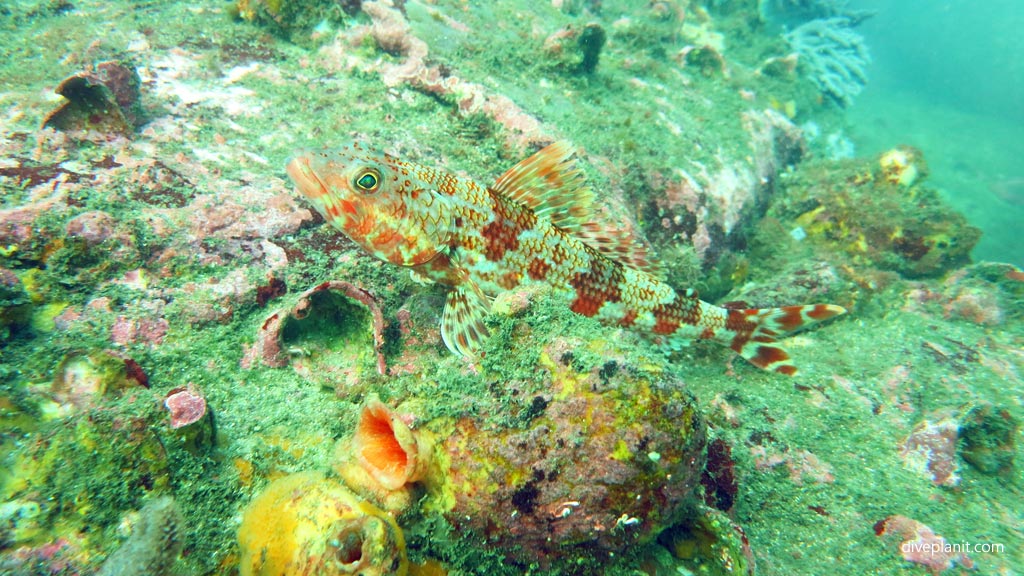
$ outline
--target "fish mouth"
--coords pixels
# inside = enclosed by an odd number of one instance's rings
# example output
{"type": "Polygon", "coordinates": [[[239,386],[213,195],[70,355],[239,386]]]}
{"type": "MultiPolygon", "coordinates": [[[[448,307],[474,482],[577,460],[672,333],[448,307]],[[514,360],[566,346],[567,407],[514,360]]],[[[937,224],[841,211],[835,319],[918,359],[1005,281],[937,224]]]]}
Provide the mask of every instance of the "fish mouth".
{"type": "Polygon", "coordinates": [[[286,167],[286,171],[299,191],[301,193],[308,198],[313,199],[323,196],[327,193],[327,189],[323,182],[318,178],[314,171],[310,166],[310,161],[308,157],[304,155],[298,155],[289,161],[286,167]]]}

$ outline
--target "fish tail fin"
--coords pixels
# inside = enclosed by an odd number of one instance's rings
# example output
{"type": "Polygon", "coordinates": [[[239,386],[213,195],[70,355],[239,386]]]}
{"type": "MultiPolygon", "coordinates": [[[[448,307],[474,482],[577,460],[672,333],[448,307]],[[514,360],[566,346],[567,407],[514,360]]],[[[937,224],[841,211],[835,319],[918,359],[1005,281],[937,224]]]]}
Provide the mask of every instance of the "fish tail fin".
{"type": "Polygon", "coordinates": [[[845,313],[845,309],[840,306],[825,304],[788,306],[775,308],[728,310],[727,327],[732,336],[727,343],[738,354],[759,368],[792,376],[798,371],[786,350],[776,342],[779,339],[823,321],[845,313]]]}

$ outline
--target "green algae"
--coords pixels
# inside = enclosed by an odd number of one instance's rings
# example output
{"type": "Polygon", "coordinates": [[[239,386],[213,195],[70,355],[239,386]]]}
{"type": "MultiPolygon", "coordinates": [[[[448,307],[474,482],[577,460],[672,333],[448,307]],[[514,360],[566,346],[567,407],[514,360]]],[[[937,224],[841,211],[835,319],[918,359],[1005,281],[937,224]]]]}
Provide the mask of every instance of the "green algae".
{"type": "MultiPolygon", "coordinates": [[[[42,514],[39,524],[80,530],[85,526],[105,527],[100,533],[93,536],[95,544],[103,547],[104,537],[117,526],[120,511],[132,506],[143,494],[166,491],[170,485],[170,469],[164,447],[134,409],[123,412],[106,408],[89,411],[86,418],[71,422],[57,421],[44,426],[34,436],[34,440],[8,456],[2,481],[4,498],[26,498],[40,503],[42,514]]],[[[23,541],[21,545],[45,543],[45,530],[23,541]]]]}
{"type": "Polygon", "coordinates": [[[1015,456],[1015,448],[1019,427],[1018,423],[1008,410],[996,408],[987,404],[971,408],[965,416],[960,431],[960,439],[963,444],[962,452],[965,460],[984,474],[1008,476],[1013,472],[1015,456]]]}
{"type": "MultiPolygon", "coordinates": [[[[843,162],[807,162],[783,180],[783,199],[773,205],[769,215],[805,232],[811,241],[847,255],[853,265],[867,264],[876,268],[894,270],[907,277],[935,276],[968,263],[970,253],[981,234],[980,230],[968,224],[964,216],[948,207],[935,190],[921,183],[924,173],[908,184],[889,181],[884,167],[870,161],[850,160],[843,162]]],[[[913,163],[924,165],[919,153],[913,163]]]]}
{"type": "Polygon", "coordinates": [[[97,572],[97,576],[158,576],[170,573],[171,568],[184,546],[184,521],[173,499],[165,496],[151,501],[139,511],[140,518],[129,539],[116,551],[110,555],[97,572]]]}
{"type": "MultiPolygon", "coordinates": [[[[899,553],[881,547],[866,520],[878,521],[891,514],[910,512],[940,533],[982,534],[1011,548],[1018,539],[1001,520],[983,511],[992,505],[1005,513],[1015,508],[1005,487],[963,469],[965,490],[952,493],[904,468],[894,449],[919,415],[957,408],[972,399],[1004,397],[1000,374],[974,362],[957,369],[949,365],[960,361],[951,358],[937,361],[928,347],[932,334],[947,343],[977,341],[983,330],[966,322],[947,325],[934,335],[934,320],[910,312],[874,307],[861,313],[857,332],[862,336],[840,335],[842,346],[826,330],[814,333],[814,348],[834,351],[829,362],[837,370],[831,381],[816,374],[816,366],[804,364],[796,387],[782,386],[754,374],[753,382],[728,388],[732,409],[748,415],[740,429],[723,429],[736,445],[763,446],[780,453],[793,446],[802,446],[827,460],[833,480],[822,484],[804,479],[799,485],[783,465],[760,470],[753,455],[738,454],[738,466],[752,472],[733,512],[750,537],[753,550],[775,550],[772,573],[813,573],[814,558],[842,555],[849,562],[868,571],[914,574],[920,569],[894,563],[899,553]],[[900,380],[900,366],[912,366],[911,377],[904,382],[906,396],[913,399],[913,410],[905,415],[884,396],[884,381],[900,380]],[[850,356],[851,346],[872,359],[850,356]],[[893,417],[906,424],[881,423],[893,417]],[[826,514],[811,509],[819,506],[826,514]]],[[[723,393],[718,387],[694,380],[695,392],[702,397],[723,393]]],[[[1011,557],[990,557],[974,558],[983,563],[1017,562],[1011,557]]],[[[986,347],[994,352],[1009,343],[1000,335],[986,347]]],[[[878,299],[893,301],[895,293],[878,299]]]]}
{"type": "MultiPolygon", "coordinates": [[[[200,304],[225,298],[209,290],[185,292],[185,285],[212,286],[229,264],[243,266],[250,282],[265,282],[265,268],[238,240],[224,236],[191,241],[151,232],[152,209],[172,211],[218,189],[241,190],[249,183],[285,189],[281,167],[294,147],[329,145],[355,135],[419,161],[437,163],[487,182],[523,156],[505,141],[505,130],[484,114],[460,115],[453,101],[404,86],[386,89],[375,73],[346,69],[268,36],[259,27],[231,23],[219,7],[173,4],[137,11],[112,7],[113,30],[96,18],[69,19],[50,13],[21,20],[23,28],[5,31],[0,79],[17,90],[0,96],[0,103],[24,111],[15,130],[30,135],[53,104],[42,95],[77,66],[46,57],[50,54],[102,55],[144,37],[162,56],[174,45],[196,56],[195,89],[224,89],[223,73],[256,62],[261,70],[233,83],[253,92],[262,111],[225,118],[221,108],[203,103],[182,106],[175,96],[144,95],[154,121],[186,117],[195,129],[187,139],[140,137],[167,166],[188,179],[175,179],[147,200],[149,189],[122,173],[113,180],[68,193],[78,207],[40,220],[40,244],[5,253],[2,266],[40,275],[32,291],[44,306],[67,302],[80,309],[97,297],[109,298],[111,306],[66,329],[13,335],[3,348],[5,396],[15,404],[7,430],[41,439],[70,436],[118,438],[106,409],[141,421],[163,443],[163,456],[149,439],[144,463],[118,451],[94,457],[71,447],[66,468],[82,477],[102,553],[116,549],[115,529],[125,511],[137,509],[142,499],[109,473],[114,467],[163,466],[186,520],[189,555],[176,566],[184,574],[230,573],[235,537],[231,522],[243,504],[277,473],[330,468],[331,440],[350,434],[361,395],[339,398],[286,368],[242,370],[239,365],[267,312],[250,296],[229,302],[231,313],[210,322],[185,319],[200,304]],[[116,316],[140,314],[160,298],[172,325],[162,343],[129,342],[123,350],[145,368],[154,388],[144,401],[121,400],[99,412],[96,430],[78,429],[92,417],[39,425],[36,383],[49,381],[66,351],[106,349],[116,316]],[[48,250],[46,238],[61,238],[66,220],[85,210],[105,210],[130,227],[139,256],[88,274],[105,256],[84,253],[79,245],[48,250]],[[208,452],[193,453],[161,431],[166,415],[157,408],[164,392],[190,382],[204,391],[218,421],[218,442],[208,452]],[[264,159],[267,163],[201,160],[192,149],[215,149],[215,135],[264,159]],[[136,265],[148,270],[150,292],[112,282],[136,265]],[[101,54],[86,48],[102,34],[101,54]]],[[[729,351],[700,344],[675,355],[670,365],[652,344],[569,313],[542,297],[524,313],[488,319],[493,335],[478,375],[436,345],[417,348],[402,341],[394,311],[409,303],[423,328],[436,325],[444,290],[416,286],[399,270],[379,265],[322,225],[310,222],[274,241],[289,253],[281,276],[294,293],[331,278],[359,282],[375,292],[390,322],[388,363],[409,351],[434,367],[373,382],[385,400],[423,397],[425,420],[480,413],[489,427],[523,429],[544,412],[534,400],[549,392],[550,381],[536,370],[540,352],[530,343],[562,333],[576,345],[564,362],[580,373],[605,370],[611,340],[632,363],[658,362],[690,391],[733,448],[741,483],[732,515],[748,534],[761,574],[814,574],[836,557],[863,573],[921,574],[873,534],[872,524],[893,513],[911,514],[948,538],[989,538],[1007,545],[1007,554],[974,557],[983,571],[1020,567],[1023,542],[1005,519],[1019,515],[1019,470],[1003,478],[964,467],[961,489],[939,488],[902,466],[895,448],[919,417],[974,401],[1004,406],[1019,420],[1020,407],[1006,399],[1019,396],[1020,284],[999,267],[967,270],[976,290],[997,295],[1003,323],[985,326],[946,309],[939,298],[905,310],[914,290],[944,291],[942,278],[913,283],[872,274],[873,287],[861,288],[846,274],[827,292],[815,292],[823,301],[858,293],[857,315],[800,338],[792,348],[803,373],[794,383],[736,364],[728,376],[729,351]],[[766,467],[759,450],[801,463],[821,462],[797,484],[785,463],[766,467]],[[901,384],[899,367],[908,367],[911,376],[901,384]],[[901,398],[886,396],[893,380],[901,398]],[[828,469],[832,482],[814,481],[828,469]]],[[[584,166],[594,187],[606,192],[613,179],[598,168],[598,155],[622,167],[627,197],[639,204],[655,192],[644,176],[746,152],[746,133],[733,121],[748,105],[736,92],[754,81],[759,105],[796,100],[798,118],[818,112],[806,91],[783,77],[751,78],[766,41],[730,42],[724,53],[733,75],[727,79],[690,73],[685,89],[635,88],[631,77],[674,88],[680,77],[662,44],[672,28],[658,20],[647,23],[658,35],[614,29],[590,78],[550,70],[543,51],[544,36],[584,21],[545,7],[524,17],[522,5],[501,2],[464,12],[451,2],[438,7],[471,29],[460,34],[414,22],[440,63],[512,100],[588,151],[584,166]],[[682,131],[675,136],[654,113],[660,110],[682,131]]],[[[769,236],[750,230],[759,252],[718,271],[704,271],[690,247],[666,237],[659,245],[677,286],[695,286],[710,299],[746,282],[770,286],[780,271],[822,258],[780,226],[769,236]]],[[[435,556],[471,573],[481,545],[436,519],[422,518],[406,528],[416,560],[435,556]]],[[[96,165],[116,151],[105,145],[68,146],[36,141],[33,135],[15,155],[26,158],[38,147],[47,166],[96,165]]],[[[605,573],[631,575],[648,558],[673,571],[677,563],[657,544],[634,549],[605,573]]],[[[33,475],[42,492],[63,502],[80,493],[67,474],[50,484],[33,475]]],[[[61,536],[63,516],[46,513],[39,538],[61,536]]],[[[4,184],[4,207],[25,196],[26,180],[4,184]]],[[[795,304],[810,289],[795,284],[773,290],[795,304]]],[[[367,42],[352,51],[370,58],[396,59],[367,42]]],[[[607,17],[634,8],[606,2],[607,17]]],[[[645,218],[648,234],[659,226],[654,210],[645,218]]],[[[757,29],[738,20],[721,30],[757,29]]],[[[548,573],[530,565],[507,573],[548,573]]],[[[486,565],[499,566],[500,557],[488,550],[486,565]]],[[[265,207],[250,203],[246,211],[259,214],[265,207]]],[[[5,452],[16,443],[5,434],[5,452]]]]}

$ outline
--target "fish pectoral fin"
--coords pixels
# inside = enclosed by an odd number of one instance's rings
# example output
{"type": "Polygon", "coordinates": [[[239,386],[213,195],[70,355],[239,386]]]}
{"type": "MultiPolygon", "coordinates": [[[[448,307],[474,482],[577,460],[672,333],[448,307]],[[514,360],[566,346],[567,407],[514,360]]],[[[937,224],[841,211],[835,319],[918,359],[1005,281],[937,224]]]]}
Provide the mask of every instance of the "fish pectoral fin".
{"type": "Polygon", "coordinates": [[[594,193],[586,184],[582,171],[576,167],[573,158],[576,149],[568,142],[558,141],[546,147],[515,165],[498,178],[492,187],[492,191],[517,201],[531,208],[538,217],[547,218],[555,225],[571,231],[579,230],[583,223],[591,219],[594,193]]]}
{"type": "Polygon", "coordinates": [[[435,282],[432,278],[416,270],[410,269],[410,277],[411,281],[421,286],[428,286],[434,284],[435,282]]]}
{"type": "Polygon", "coordinates": [[[448,294],[442,317],[441,328],[442,339],[449,350],[458,355],[471,359],[477,358],[483,342],[489,334],[484,320],[490,312],[490,303],[470,281],[453,288],[448,294]]]}

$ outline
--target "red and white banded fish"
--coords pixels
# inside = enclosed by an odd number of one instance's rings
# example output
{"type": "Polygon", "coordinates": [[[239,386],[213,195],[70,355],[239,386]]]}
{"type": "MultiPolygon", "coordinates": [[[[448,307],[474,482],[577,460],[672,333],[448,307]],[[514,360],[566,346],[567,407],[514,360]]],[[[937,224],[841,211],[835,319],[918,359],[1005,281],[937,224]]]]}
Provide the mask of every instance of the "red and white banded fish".
{"type": "Polygon", "coordinates": [[[489,187],[425,166],[413,164],[355,143],[334,151],[307,152],[291,160],[286,169],[299,190],[326,220],[372,255],[389,263],[410,268],[416,276],[450,286],[440,331],[447,347],[456,354],[473,358],[487,332],[485,321],[493,296],[531,282],[550,285],[572,311],[614,325],[665,338],[671,346],[697,339],[713,340],[727,346],[758,367],[790,375],[797,371],[789,355],[775,340],[797,330],[844,313],[843,307],[825,304],[759,309],[726,309],[701,301],[694,291],[677,292],[661,279],[657,267],[650,262],[643,247],[628,235],[593,221],[593,194],[573,160],[574,149],[565,142],[555,142],[510,169],[489,187]]]}

